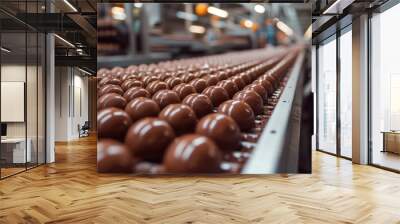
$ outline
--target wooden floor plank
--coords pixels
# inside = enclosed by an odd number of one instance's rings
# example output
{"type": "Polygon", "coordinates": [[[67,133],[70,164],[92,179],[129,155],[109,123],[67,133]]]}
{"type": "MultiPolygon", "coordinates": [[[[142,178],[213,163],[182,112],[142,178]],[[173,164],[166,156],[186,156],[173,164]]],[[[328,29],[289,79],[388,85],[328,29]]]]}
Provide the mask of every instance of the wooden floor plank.
{"type": "Polygon", "coordinates": [[[372,167],[353,164],[349,161],[318,152],[313,152],[313,175],[275,175],[253,176],[205,177],[142,177],[128,175],[100,174],[96,173],[96,138],[90,137],[75,142],[56,144],[56,163],[40,167],[0,181],[0,223],[400,223],[400,175],[372,167]]]}

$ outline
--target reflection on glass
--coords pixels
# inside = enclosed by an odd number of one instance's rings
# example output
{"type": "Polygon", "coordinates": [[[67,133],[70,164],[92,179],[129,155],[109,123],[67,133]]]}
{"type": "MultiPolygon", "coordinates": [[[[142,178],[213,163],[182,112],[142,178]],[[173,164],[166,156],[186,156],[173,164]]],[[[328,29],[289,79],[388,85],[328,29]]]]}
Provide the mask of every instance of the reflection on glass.
{"type": "Polygon", "coordinates": [[[9,50],[10,52],[2,51],[1,64],[1,122],[3,127],[2,140],[1,138],[2,177],[8,176],[25,170],[26,162],[31,162],[31,152],[30,141],[26,141],[25,99],[26,79],[26,32],[20,33],[14,32],[12,33],[1,33],[1,45],[9,50]]]}
{"type": "Polygon", "coordinates": [[[318,148],[321,150],[333,153],[336,153],[336,41],[335,39],[325,44],[320,46],[318,50],[318,67],[319,65],[318,74],[318,118],[318,148]]]}
{"type": "Polygon", "coordinates": [[[398,42],[400,38],[400,33],[393,27],[398,27],[398,21],[400,21],[400,5],[397,5],[380,14],[377,14],[372,17],[372,56],[372,78],[371,82],[372,94],[371,106],[372,134],[372,163],[393,169],[400,170],[400,107],[399,103],[400,89],[400,66],[398,54],[400,51],[400,46],[398,42]]]}
{"type": "Polygon", "coordinates": [[[341,145],[340,147],[341,151],[341,155],[347,157],[352,158],[352,34],[351,30],[341,35],[340,40],[340,70],[341,68],[340,77],[340,117],[341,125],[340,123],[341,131],[341,145]]]}

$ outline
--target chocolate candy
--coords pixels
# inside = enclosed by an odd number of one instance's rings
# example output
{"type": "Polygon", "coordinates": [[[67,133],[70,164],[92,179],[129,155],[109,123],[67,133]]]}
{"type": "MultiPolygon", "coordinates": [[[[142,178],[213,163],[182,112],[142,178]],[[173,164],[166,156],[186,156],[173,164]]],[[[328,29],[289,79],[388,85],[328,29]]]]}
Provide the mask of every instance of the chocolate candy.
{"type": "Polygon", "coordinates": [[[147,98],[151,97],[150,93],[146,90],[140,87],[132,87],[125,92],[123,96],[127,101],[128,102],[136,98],[141,97],[147,97],[147,98]]]}
{"type": "Polygon", "coordinates": [[[171,77],[165,80],[165,81],[168,85],[170,89],[171,89],[180,84],[184,82],[179,78],[175,77],[171,77]]]}
{"type": "Polygon", "coordinates": [[[206,136],[212,139],[218,146],[222,150],[227,152],[239,149],[241,144],[240,143],[240,136],[241,138],[240,130],[235,121],[230,117],[224,114],[218,113],[214,113],[207,115],[198,122],[195,133],[206,136]]]}
{"type": "Polygon", "coordinates": [[[219,106],[221,103],[227,100],[229,100],[229,96],[225,89],[219,86],[212,86],[208,87],[201,93],[208,96],[212,102],[215,107],[219,106]]]}
{"type": "Polygon", "coordinates": [[[129,102],[126,106],[125,110],[130,116],[133,122],[135,122],[140,119],[142,118],[149,117],[157,117],[160,111],[160,109],[157,103],[153,100],[148,98],[142,97],[138,97],[129,102]]]}
{"type": "Polygon", "coordinates": [[[120,86],[118,85],[121,85],[121,80],[117,78],[111,77],[105,77],[101,79],[102,80],[98,82],[99,86],[103,86],[109,84],[116,85],[120,86]]]}
{"type": "Polygon", "coordinates": [[[193,110],[188,106],[184,104],[170,104],[163,109],[159,115],[159,119],[160,118],[166,121],[172,126],[175,131],[176,135],[180,135],[188,133],[193,132],[197,123],[197,118],[193,110]]]}
{"type": "Polygon", "coordinates": [[[215,75],[207,75],[209,76],[205,76],[207,77],[205,78],[207,82],[207,86],[212,86],[216,85],[219,81],[218,77],[215,75]]]}
{"type": "Polygon", "coordinates": [[[188,134],[175,139],[172,144],[169,145],[167,150],[164,156],[163,164],[165,168],[165,172],[170,173],[214,173],[221,172],[220,168],[222,160],[222,155],[215,143],[210,139],[204,136],[199,135],[195,134],[188,134]]]}
{"type": "Polygon", "coordinates": [[[138,121],[131,126],[128,131],[125,138],[125,142],[128,147],[131,151],[134,157],[145,159],[146,161],[159,162],[163,159],[164,152],[169,144],[171,143],[175,136],[174,132],[171,126],[165,121],[161,119],[157,118],[145,118],[138,121]]]}
{"type": "Polygon", "coordinates": [[[154,81],[147,85],[146,90],[152,95],[160,90],[167,89],[168,89],[168,87],[167,83],[160,81],[156,80],[158,81],[154,81]]]}
{"type": "Polygon", "coordinates": [[[239,76],[243,81],[246,85],[251,83],[252,82],[252,78],[251,75],[250,75],[247,73],[241,73],[239,76]]]}
{"type": "Polygon", "coordinates": [[[266,91],[267,91],[268,95],[272,95],[275,89],[270,81],[269,81],[265,79],[258,79],[253,82],[255,84],[259,84],[263,86],[266,91]]]}
{"type": "Polygon", "coordinates": [[[97,129],[99,138],[111,138],[116,139],[121,141],[124,139],[126,132],[131,125],[132,121],[129,115],[123,110],[116,108],[106,108],[98,112],[97,119],[97,129]]]}
{"type": "Polygon", "coordinates": [[[126,99],[120,95],[115,93],[108,93],[103,95],[98,99],[97,104],[97,109],[99,110],[110,107],[114,107],[122,109],[124,109],[127,103],[126,99]]]}
{"type": "Polygon", "coordinates": [[[239,89],[243,89],[246,85],[242,79],[238,76],[234,76],[229,79],[232,80],[236,85],[239,89]]]}
{"type": "Polygon", "coordinates": [[[191,85],[183,83],[174,87],[173,90],[179,95],[180,99],[184,99],[187,95],[194,93],[196,93],[196,89],[191,85]]]}
{"type": "Polygon", "coordinates": [[[194,74],[190,73],[186,74],[185,74],[180,77],[183,79],[183,82],[188,83],[196,78],[196,76],[194,74]]]}
{"type": "Polygon", "coordinates": [[[243,101],[245,102],[252,108],[255,115],[258,115],[263,113],[263,100],[261,96],[259,95],[254,91],[250,90],[245,90],[238,92],[233,98],[233,99],[243,101]]]}
{"type": "Polygon", "coordinates": [[[146,86],[149,85],[151,82],[156,81],[159,79],[155,76],[144,76],[142,80],[144,84],[144,86],[148,87],[146,86]]]}
{"type": "Polygon", "coordinates": [[[246,103],[242,101],[234,100],[228,100],[221,104],[218,109],[218,112],[225,114],[233,118],[241,130],[242,131],[250,131],[255,125],[255,117],[252,108],[246,103]]]}
{"type": "Polygon", "coordinates": [[[230,97],[233,97],[235,93],[239,91],[239,90],[236,84],[231,80],[224,80],[220,82],[216,85],[219,86],[220,86],[225,89],[227,93],[228,93],[230,97]]]}
{"type": "Polygon", "coordinates": [[[121,85],[121,88],[125,91],[126,91],[131,88],[134,87],[142,87],[143,85],[141,81],[134,79],[129,79],[125,80],[121,85]]]}
{"type": "Polygon", "coordinates": [[[130,152],[127,147],[123,144],[115,140],[111,139],[101,139],[97,144],[97,171],[100,172],[124,173],[128,172],[132,172],[134,167],[134,160],[132,157],[130,152]]]}
{"type": "Polygon", "coordinates": [[[198,78],[193,80],[190,83],[190,85],[192,85],[198,93],[201,93],[204,89],[208,87],[207,82],[205,79],[198,78]]]}
{"type": "Polygon", "coordinates": [[[97,97],[100,97],[105,94],[110,93],[116,93],[120,95],[123,95],[124,93],[122,89],[119,85],[107,84],[102,86],[101,86],[98,91],[97,95],[99,96],[97,97]]]}
{"type": "Polygon", "coordinates": [[[162,109],[167,106],[167,105],[176,103],[180,103],[180,98],[178,94],[174,91],[170,90],[160,90],[153,95],[152,99],[159,105],[160,109],[162,109]]]}
{"type": "Polygon", "coordinates": [[[212,103],[208,96],[207,96],[203,94],[194,93],[187,96],[182,102],[182,103],[187,105],[192,108],[198,118],[200,118],[210,113],[212,113],[213,107],[212,103]]]}
{"type": "Polygon", "coordinates": [[[268,97],[268,94],[266,90],[261,84],[253,83],[249,85],[244,88],[244,90],[250,90],[254,91],[262,97],[264,101],[266,101],[268,97]]]}

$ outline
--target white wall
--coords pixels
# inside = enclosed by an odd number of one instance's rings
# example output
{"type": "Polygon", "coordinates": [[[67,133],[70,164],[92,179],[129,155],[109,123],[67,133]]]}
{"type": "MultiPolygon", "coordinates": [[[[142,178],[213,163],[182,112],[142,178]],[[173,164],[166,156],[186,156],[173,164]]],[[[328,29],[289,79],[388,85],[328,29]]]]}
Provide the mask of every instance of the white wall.
{"type": "Polygon", "coordinates": [[[55,127],[56,131],[55,136],[55,141],[67,141],[76,139],[79,137],[78,128],[78,124],[81,125],[88,120],[88,78],[82,75],[85,75],[75,68],[69,67],[56,67],[56,75],[55,108],[55,127]],[[81,114],[79,108],[80,104],[81,106],[81,114]]]}

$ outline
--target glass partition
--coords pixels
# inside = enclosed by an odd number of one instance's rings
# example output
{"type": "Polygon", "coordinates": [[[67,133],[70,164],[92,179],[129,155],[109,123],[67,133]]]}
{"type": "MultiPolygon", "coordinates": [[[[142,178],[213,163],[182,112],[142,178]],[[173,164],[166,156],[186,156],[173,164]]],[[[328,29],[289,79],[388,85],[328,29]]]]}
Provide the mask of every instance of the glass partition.
{"type": "Polygon", "coordinates": [[[0,45],[1,49],[0,66],[0,91],[1,95],[0,100],[1,141],[0,148],[0,178],[4,178],[11,175],[21,172],[45,162],[45,71],[44,67],[46,55],[45,50],[45,35],[17,18],[23,18],[27,13],[38,13],[43,11],[44,1],[0,1],[0,45]]]}
{"type": "Polygon", "coordinates": [[[400,94],[400,66],[398,54],[400,50],[399,40],[400,34],[396,28],[400,19],[400,4],[399,4],[379,14],[374,15],[371,19],[371,65],[372,69],[371,76],[371,97],[370,101],[371,105],[370,117],[371,123],[370,129],[372,143],[371,160],[372,164],[396,170],[400,170],[400,102],[399,98],[400,94]]]}
{"type": "Polygon", "coordinates": [[[336,93],[337,95],[336,86],[336,40],[334,35],[332,38],[325,43],[319,46],[318,51],[318,125],[318,149],[324,151],[331,153],[336,153],[336,131],[336,93]]]}

